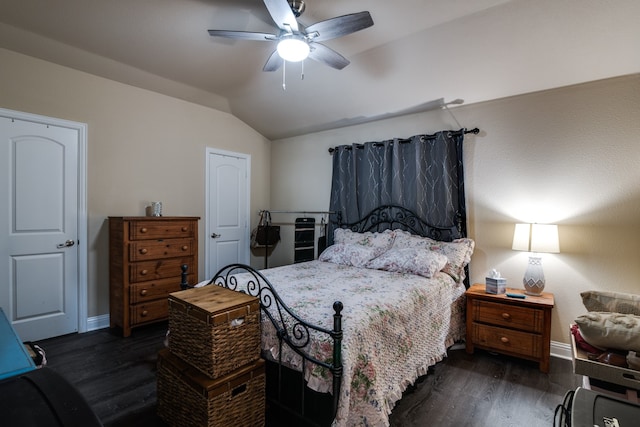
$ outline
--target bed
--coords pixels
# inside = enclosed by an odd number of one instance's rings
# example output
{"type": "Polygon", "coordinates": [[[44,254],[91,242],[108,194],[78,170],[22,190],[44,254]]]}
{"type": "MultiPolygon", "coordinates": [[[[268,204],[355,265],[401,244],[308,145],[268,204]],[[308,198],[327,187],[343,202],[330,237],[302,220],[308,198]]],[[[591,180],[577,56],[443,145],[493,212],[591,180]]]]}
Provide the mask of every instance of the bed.
{"type": "Polygon", "coordinates": [[[222,286],[260,297],[262,312],[262,354],[269,363],[267,373],[267,397],[271,419],[297,420],[290,425],[388,426],[390,413],[406,388],[446,356],[447,347],[464,337],[464,293],[466,289],[467,266],[474,248],[473,241],[464,237],[460,222],[444,227],[437,227],[424,223],[410,211],[397,206],[382,206],[354,224],[339,224],[334,235],[334,244],[327,248],[317,260],[257,271],[248,266],[235,264],[224,267],[207,283],[222,286]]]}

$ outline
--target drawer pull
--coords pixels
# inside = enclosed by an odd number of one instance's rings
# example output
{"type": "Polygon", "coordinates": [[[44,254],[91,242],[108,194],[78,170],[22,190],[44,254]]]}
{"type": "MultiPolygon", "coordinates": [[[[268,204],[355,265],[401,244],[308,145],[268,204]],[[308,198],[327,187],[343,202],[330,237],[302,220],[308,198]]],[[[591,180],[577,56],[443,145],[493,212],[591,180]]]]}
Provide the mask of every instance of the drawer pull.
{"type": "Polygon", "coordinates": [[[145,254],[149,253],[147,252],[149,251],[145,248],[141,248],[139,252],[144,255],[145,254]]]}
{"type": "Polygon", "coordinates": [[[140,232],[143,233],[147,233],[148,229],[145,227],[144,227],[140,229],[140,232]]]}
{"type": "Polygon", "coordinates": [[[503,336],[503,337],[500,338],[501,342],[505,344],[508,344],[509,342],[509,338],[503,336]]]}
{"type": "Polygon", "coordinates": [[[502,318],[506,320],[510,320],[511,319],[511,315],[508,313],[502,313],[502,318]]]}
{"type": "Polygon", "coordinates": [[[141,317],[146,317],[148,315],[148,311],[147,310],[143,310],[141,314],[141,317]]]}
{"type": "Polygon", "coordinates": [[[145,270],[141,270],[140,274],[142,275],[146,275],[148,274],[148,270],[144,269],[145,270]]]}
{"type": "Polygon", "coordinates": [[[182,250],[185,251],[187,251],[189,247],[187,245],[183,245],[185,246],[182,246],[182,250]]]}
{"type": "Polygon", "coordinates": [[[146,296],[148,292],[146,289],[144,289],[140,291],[140,295],[142,296],[146,296]]]}
{"type": "Polygon", "coordinates": [[[188,231],[188,227],[184,226],[180,229],[184,232],[187,232],[188,231]]]}

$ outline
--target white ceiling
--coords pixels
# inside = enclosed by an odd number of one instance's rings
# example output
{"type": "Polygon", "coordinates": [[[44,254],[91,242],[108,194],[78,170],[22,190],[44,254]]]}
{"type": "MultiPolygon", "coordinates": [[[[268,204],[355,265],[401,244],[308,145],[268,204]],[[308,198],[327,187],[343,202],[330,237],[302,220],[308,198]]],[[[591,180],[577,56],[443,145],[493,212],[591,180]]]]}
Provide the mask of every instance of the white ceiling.
{"type": "Polygon", "coordinates": [[[304,80],[300,80],[301,67],[296,63],[286,66],[287,90],[282,90],[283,70],[271,73],[261,71],[275,43],[211,38],[206,29],[276,32],[262,0],[19,0],[0,0],[0,46],[70,67],[209,106],[232,113],[272,140],[369,120],[411,109],[439,98],[462,98],[469,103],[639,71],[638,26],[631,16],[640,16],[636,0],[496,0],[306,0],[307,9],[299,20],[306,25],[348,13],[370,10],[375,26],[325,43],[351,60],[351,65],[340,71],[309,60],[305,61],[304,80]]]}

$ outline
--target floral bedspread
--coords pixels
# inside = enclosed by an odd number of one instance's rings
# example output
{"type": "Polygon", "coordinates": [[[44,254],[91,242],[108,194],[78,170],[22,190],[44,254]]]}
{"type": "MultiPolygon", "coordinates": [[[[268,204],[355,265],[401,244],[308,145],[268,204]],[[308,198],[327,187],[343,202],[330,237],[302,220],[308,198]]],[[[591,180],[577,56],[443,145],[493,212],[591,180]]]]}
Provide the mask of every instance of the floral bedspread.
{"type": "MultiPolygon", "coordinates": [[[[420,376],[426,374],[428,367],[445,358],[447,347],[464,336],[463,302],[464,286],[442,272],[429,279],[419,276],[341,265],[318,261],[311,261],[261,271],[289,307],[306,321],[328,329],[333,327],[333,303],[340,300],[343,304],[343,372],[336,426],[389,426],[388,416],[405,389],[420,376]]],[[[308,363],[305,374],[309,387],[319,392],[329,392],[331,388],[330,374],[324,369],[308,363]]],[[[312,340],[305,350],[317,359],[332,362],[332,343],[329,338],[312,335],[312,340]]],[[[269,351],[275,360],[278,356],[278,341],[270,322],[264,319],[262,349],[269,351]]],[[[300,358],[292,351],[283,349],[282,359],[287,365],[301,370],[300,358]]],[[[242,291],[242,274],[237,276],[242,291]]]]}

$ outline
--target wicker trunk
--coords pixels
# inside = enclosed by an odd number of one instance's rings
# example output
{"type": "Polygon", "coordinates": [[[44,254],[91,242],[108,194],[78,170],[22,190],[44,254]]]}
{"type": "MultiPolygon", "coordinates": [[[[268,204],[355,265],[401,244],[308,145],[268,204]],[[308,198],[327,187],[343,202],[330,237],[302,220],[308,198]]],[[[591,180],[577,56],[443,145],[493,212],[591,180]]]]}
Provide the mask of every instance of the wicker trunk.
{"type": "Polygon", "coordinates": [[[265,370],[264,361],[260,359],[217,379],[212,379],[194,367],[173,354],[167,349],[162,349],[158,356],[157,391],[158,415],[171,426],[180,427],[260,427],[265,425],[265,370]]]}
{"type": "Polygon", "coordinates": [[[169,294],[169,350],[211,378],[218,378],[243,366],[254,363],[260,356],[261,331],[260,324],[260,301],[255,297],[214,285],[169,294]]]}

